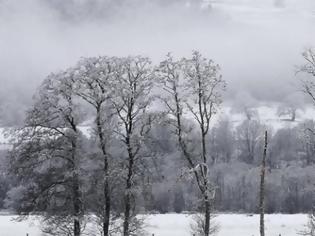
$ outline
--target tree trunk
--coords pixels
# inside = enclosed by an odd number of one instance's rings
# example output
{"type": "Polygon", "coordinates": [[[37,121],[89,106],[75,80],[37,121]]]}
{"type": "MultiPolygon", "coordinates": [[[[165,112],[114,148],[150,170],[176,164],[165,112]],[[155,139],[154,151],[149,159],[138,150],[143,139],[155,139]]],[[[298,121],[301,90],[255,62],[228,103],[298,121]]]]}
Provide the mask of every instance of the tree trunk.
{"type": "Polygon", "coordinates": [[[209,236],[210,234],[210,219],[211,209],[211,205],[209,197],[206,194],[205,199],[205,226],[204,233],[205,231],[205,236],[209,236]]]}
{"type": "Polygon", "coordinates": [[[80,236],[80,224],[79,220],[75,219],[74,222],[74,236],[80,236]]]}
{"type": "Polygon", "coordinates": [[[101,119],[101,108],[99,105],[97,108],[97,118],[96,116],[97,130],[98,134],[101,148],[103,156],[104,167],[103,170],[103,185],[104,197],[105,205],[104,203],[103,222],[103,235],[105,236],[109,236],[110,217],[111,203],[111,199],[109,183],[109,169],[108,156],[106,148],[106,141],[103,133],[101,119]]]}
{"type": "Polygon", "coordinates": [[[72,173],[73,177],[72,190],[73,197],[74,219],[74,236],[80,236],[81,232],[80,217],[82,213],[82,206],[80,190],[80,186],[78,172],[76,164],[77,144],[77,128],[75,124],[71,123],[73,131],[75,133],[71,140],[72,156],[71,155],[72,161],[72,173]]]}
{"type": "Polygon", "coordinates": [[[294,108],[291,112],[291,121],[294,122],[296,118],[296,111],[294,108]]]}
{"type": "Polygon", "coordinates": [[[129,232],[130,218],[131,204],[130,199],[130,195],[128,192],[125,197],[125,207],[124,216],[123,231],[123,235],[125,236],[129,236],[129,232]]]}
{"type": "Polygon", "coordinates": [[[131,193],[132,183],[133,171],[134,159],[131,147],[130,146],[130,140],[131,139],[127,138],[128,152],[129,161],[128,166],[128,174],[126,182],[125,204],[124,216],[123,231],[123,236],[129,236],[130,227],[131,211],[131,193]]]}
{"type": "Polygon", "coordinates": [[[105,178],[104,189],[105,207],[103,226],[103,234],[104,236],[108,236],[109,235],[110,217],[111,200],[110,199],[109,186],[107,178],[105,178]]]}
{"type": "MultiPolygon", "coordinates": [[[[202,101],[203,97],[202,92],[202,87],[201,80],[198,76],[199,93],[198,95],[199,99],[198,103],[200,119],[201,144],[202,154],[201,152],[203,165],[201,169],[201,176],[203,179],[204,187],[203,185],[204,191],[203,196],[204,194],[205,208],[205,226],[204,230],[205,236],[209,236],[210,234],[210,221],[211,213],[210,208],[211,206],[210,202],[209,195],[208,171],[207,155],[206,144],[206,136],[207,132],[205,127],[207,126],[207,122],[204,118],[204,112],[205,112],[202,107],[202,101]]],[[[197,68],[197,71],[199,71],[199,68],[197,68]]]]}
{"type": "Polygon", "coordinates": [[[260,236],[265,236],[264,216],[265,208],[265,171],[266,163],[267,145],[268,145],[267,138],[267,131],[265,131],[265,138],[263,156],[261,168],[260,188],[260,202],[259,206],[260,214],[260,236]]]}
{"type": "Polygon", "coordinates": [[[73,194],[74,200],[73,198],[74,214],[74,236],[80,236],[81,232],[80,220],[81,208],[80,192],[78,178],[77,174],[75,172],[74,176],[73,189],[73,194]]]}

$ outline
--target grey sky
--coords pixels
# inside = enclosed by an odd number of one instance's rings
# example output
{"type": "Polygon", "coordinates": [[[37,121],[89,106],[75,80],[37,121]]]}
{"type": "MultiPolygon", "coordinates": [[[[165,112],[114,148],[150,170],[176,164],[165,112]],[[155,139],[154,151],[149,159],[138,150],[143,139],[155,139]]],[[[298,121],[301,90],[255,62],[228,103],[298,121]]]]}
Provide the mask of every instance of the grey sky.
{"type": "Polygon", "coordinates": [[[108,7],[107,1],[93,0],[88,1],[80,0],[65,1],[55,0],[0,0],[0,79],[2,96],[12,96],[12,91],[18,91],[14,96],[21,96],[24,101],[30,99],[35,89],[50,72],[57,71],[72,65],[82,56],[91,56],[107,54],[120,56],[132,54],[143,54],[151,57],[156,63],[170,50],[176,57],[187,56],[194,49],[200,50],[205,56],[213,58],[222,68],[222,73],[228,84],[227,101],[239,100],[268,101],[279,101],[287,99],[296,91],[295,66],[301,63],[301,53],[306,47],[315,46],[315,5],[313,0],[265,0],[216,0],[211,9],[199,9],[184,7],[183,1],[178,0],[178,4],[171,5],[139,4],[140,0],[122,4],[108,7]],[[285,7],[275,7],[275,2],[279,3],[285,7]]]}

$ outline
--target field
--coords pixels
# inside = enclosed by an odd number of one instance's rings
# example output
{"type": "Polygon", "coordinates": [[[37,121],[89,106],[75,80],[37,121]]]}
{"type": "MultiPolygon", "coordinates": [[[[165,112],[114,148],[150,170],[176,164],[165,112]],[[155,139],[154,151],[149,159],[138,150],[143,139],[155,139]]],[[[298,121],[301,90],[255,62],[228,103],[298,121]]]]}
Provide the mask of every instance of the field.
{"type": "MultiPolygon", "coordinates": [[[[156,215],[152,215],[147,218],[147,230],[150,236],[153,234],[156,236],[190,236],[190,224],[191,216],[180,214],[158,214],[156,215]]],[[[259,216],[257,215],[250,216],[238,214],[221,214],[215,219],[220,225],[220,231],[216,236],[259,236],[259,216]]],[[[303,225],[307,222],[307,216],[302,214],[289,215],[279,214],[275,214],[273,215],[266,215],[266,236],[291,236],[296,236],[298,232],[303,229],[303,225]]],[[[0,218],[0,236],[26,236],[26,232],[31,236],[42,236],[38,227],[38,223],[30,220],[22,222],[18,222],[12,221],[13,216],[7,215],[2,215],[0,218]]]]}

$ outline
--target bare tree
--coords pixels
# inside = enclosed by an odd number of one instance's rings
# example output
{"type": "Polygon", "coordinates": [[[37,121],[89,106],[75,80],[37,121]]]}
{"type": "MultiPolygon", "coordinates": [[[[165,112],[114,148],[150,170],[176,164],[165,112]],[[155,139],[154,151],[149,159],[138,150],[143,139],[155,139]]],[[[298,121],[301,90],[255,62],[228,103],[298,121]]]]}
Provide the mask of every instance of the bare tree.
{"type": "Polygon", "coordinates": [[[115,72],[115,58],[101,57],[95,58],[88,58],[80,61],[74,70],[74,74],[76,86],[76,94],[93,107],[95,113],[94,130],[99,142],[99,146],[103,160],[102,170],[103,168],[103,188],[102,186],[104,200],[100,204],[100,209],[95,209],[97,214],[101,218],[102,224],[102,231],[104,236],[108,236],[109,234],[111,211],[111,198],[112,166],[110,166],[110,158],[109,145],[112,138],[112,132],[115,125],[112,118],[113,111],[111,110],[110,99],[113,92],[111,86],[113,75],[115,72]]]}
{"type": "Polygon", "coordinates": [[[291,118],[287,119],[283,119],[281,120],[294,122],[296,119],[297,107],[292,104],[286,106],[282,106],[278,108],[277,113],[279,117],[284,116],[288,116],[291,118]]]}
{"type": "Polygon", "coordinates": [[[247,119],[248,120],[252,120],[253,118],[257,118],[258,116],[258,111],[254,108],[246,106],[244,106],[243,111],[244,109],[244,113],[247,119]]]}
{"type": "Polygon", "coordinates": [[[260,199],[259,203],[260,219],[260,235],[263,236],[265,235],[264,215],[265,211],[265,180],[266,164],[267,148],[268,142],[267,135],[267,131],[265,131],[264,142],[263,156],[261,166],[260,185],[260,199]]]}
{"type": "MultiPolygon", "coordinates": [[[[311,78],[309,79],[302,80],[302,85],[303,91],[307,96],[311,98],[313,103],[315,104],[315,84],[313,80],[315,77],[315,49],[311,48],[307,50],[302,54],[302,55],[305,61],[304,65],[303,65],[299,68],[299,72],[302,72],[311,76],[311,78]]],[[[307,229],[304,231],[300,233],[303,235],[315,236],[315,229],[314,208],[314,204],[313,202],[312,212],[309,216],[309,221],[306,227],[307,229]]],[[[310,129],[307,129],[310,131],[311,135],[314,135],[314,130],[310,129]]]]}
{"type": "Polygon", "coordinates": [[[300,125],[302,126],[299,130],[299,138],[302,150],[304,153],[306,164],[308,166],[314,163],[315,162],[314,157],[315,159],[315,134],[314,136],[315,125],[314,120],[309,120],[300,125]]]}
{"type": "Polygon", "coordinates": [[[313,80],[315,76],[315,50],[311,48],[307,50],[306,50],[302,55],[305,61],[304,65],[300,66],[298,72],[302,72],[311,76],[313,76],[309,79],[305,79],[300,82],[302,82],[302,86],[303,92],[311,98],[314,103],[315,103],[315,93],[314,95],[315,89],[315,84],[313,80]]]}
{"type": "Polygon", "coordinates": [[[245,120],[244,122],[237,127],[237,139],[239,147],[240,153],[240,158],[246,162],[250,164],[254,164],[255,158],[257,154],[257,150],[260,139],[260,134],[262,131],[263,126],[259,121],[255,120],[245,120]]]}
{"type": "Polygon", "coordinates": [[[224,162],[229,163],[231,160],[233,152],[234,138],[234,136],[232,130],[232,126],[230,121],[227,117],[223,117],[225,118],[219,120],[215,126],[211,129],[210,134],[209,140],[210,142],[209,147],[211,151],[211,156],[212,162],[216,163],[217,162],[224,162]]]}
{"type": "Polygon", "coordinates": [[[191,59],[183,59],[184,67],[185,88],[189,91],[191,95],[190,99],[185,104],[199,126],[201,138],[201,160],[198,164],[200,168],[200,173],[202,181],[202,190],[205,206],[204,232],[205,236],[210,235],[210,222],[211,200],[211,192],[213,192],[209,183],[208,176],[209,167],[208,164],[208,157],[206,143],[206,137],[208,133],[212,116],[216,113],[218,107],[221,103],[221,92],[225,87],[225,83],[219,73],[219,66],[214,64],[213,62],[202,57],[201,53],[194,51],[191,59]]]}
{"type": "Polygon", "coordinates": [[[151,66],[151,61],[147,58],[139,56],[135,57],[120,58],[119,67],[115,74],[115,93],[112,99],[112,103],[119,121],[120,126],[115,132],[121,139],[125,148],[125,159],[123,171],[125,180],[123,232],[123,236],[136,235],[137,228],[140,227],[139,222],[135,217],[135,204],[134,200],[136,192],[136,179],[138,168],[145,155],[144,156],[145,145],[144,141],[151,128],[151,124],[153,119],[149,109],[153,100],[151,93],[154,82],[154,75],[151,66]]]}
{"type": "Polygon", "coordinates": [[[50,75],[44,82],[40,88],[33,108],[28,112],[26,121],[24,127],[16,132],[17,137],[17,141],[11,153],[11,170],[15,172],[21,179],[22,199],[17,209],[20,214],[30,214],[33,212],[44,212],[45,232],[53,234],[66,235],[70,234],[76,236],[80,236],[83,228],[84,212],[82,193],[81,175],[82,171],[81,167],[84,151],[81,149],[82,135],[78,127],[81,118],[81,114],[74,97],[74,86],[73,79],[67,71],[50,75]]]}
{"type": "Polygon", "coordinates": [[[166,96],[161,98],[166,107],[168,114],[175,129],[175,133],[178,139],[179,148],[187,162],[189,169],[193,172],[199,189],[202,195],[205,212],[204,215],[204,223],[198,225],[203,225],[202,231],[205,236],[209,236],[211,231],[210,223],[211,213],[211,200],[213,199],[214,189],[209,180],[209,156],[207,152],[206,139],[210,126],[211,117],[217,112],[218,107],[221,103],[221,93],[225,86],[225,82],[219,74],[219,67],[210,60],[204,59],[199,52],[193,51],[192,58],[179,61],[175,61],[169,53],[166,60],[161,63],[159,69],[159,73],[166,96]],[[200,147],[199,151],[194,150],[190,137],[193,131],[191,127],[184,124],[186,118],[192,118],[198,127],[198,132],[200,136],[198,143],[200,147]]]}

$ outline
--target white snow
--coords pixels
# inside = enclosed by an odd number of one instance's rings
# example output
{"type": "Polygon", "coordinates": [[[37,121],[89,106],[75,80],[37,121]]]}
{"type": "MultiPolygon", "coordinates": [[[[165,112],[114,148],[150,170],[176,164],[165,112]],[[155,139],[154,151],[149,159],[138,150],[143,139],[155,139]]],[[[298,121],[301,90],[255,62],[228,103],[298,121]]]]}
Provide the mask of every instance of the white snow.
{"type": "Polygon", "coordinates": [[[38,224],[35,220],[33,223],[32,219],[26,220],[28,221],[17,222],[13,220],[15,216],[5,215],[1,215],[0,218],[0,235],[3,236],[26,236],[28,232],[29,236],[41,236],[41,233],[39,229],[38,224]]]}
{"type": "Polygon", "coordinates": [[[5,129],[6,128],[0,128],[0,144],[4,143],[8,143],[8,139],[6,138],[4,133],[5,129]]]}
{"type": "Polygon", "coordinates": [[[0,150],[6,150],[10,148],[12,146],[9,143],[9,138],[5,136],[5,132],[6,128],[1,128],[0,126],[0,150]]]}
{"type": "MultiPolygon", "coordinates": [[[[191,216],[182,214],[158,214],[156,215],[152,215],[147,218],[147,225],[148,223],[147,231],[150,236],[153,234],[156,236],[191,236],[190,228],[191,216]]],[[[243,214],[221,214],[215,219],[220,225],[220,231],[217,236],[259,236],[259,215],[250,216],[243,214]]],[[[265,215],[266,233],[267,236],[279,236],[279,234],[286,236],[296,236],[298,231],[302,230],[307,221],[307,216],[303,214],[288,215],[282,214],[265,215]]],[[[38,227],[38,222],[30,220],[22,222],[15,222],[11,220],[13,216],[3,215],[0,218],[0,236],[25,236],[27,232],[31,236],[42,236],[38,227]]]]}
{"type": "MultiPolygon", "coordinates": [[[[221,214],[216,219],[220,226],[220,230],[217,236],[259,236],[259,215],[248,216],[244,214],[221,214]]],[[[157,236],[191,236],[190,230],[191,216],[180,214],[167,214],[165,215],[157,215],[151,216],[149,221],[152,226],[148,228],[148,232],[153,233],[157,236]]],[[[302,230],[307,221],[307,216],[302,214],[289,215],[277,214],[265,216],[266,234],[268,236],[277,236],[280,234],[286,236],[296,236],[298,231],[302,230]]]]}

